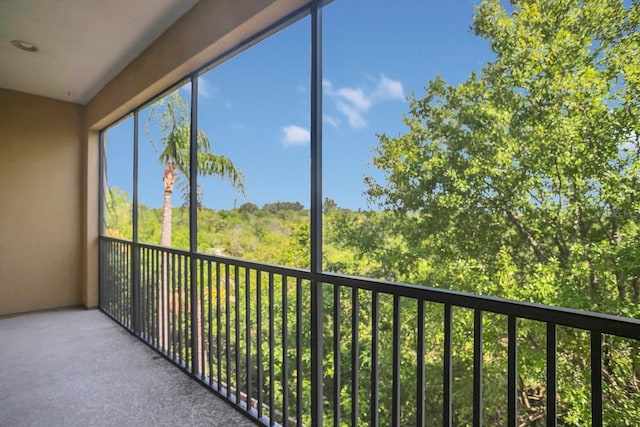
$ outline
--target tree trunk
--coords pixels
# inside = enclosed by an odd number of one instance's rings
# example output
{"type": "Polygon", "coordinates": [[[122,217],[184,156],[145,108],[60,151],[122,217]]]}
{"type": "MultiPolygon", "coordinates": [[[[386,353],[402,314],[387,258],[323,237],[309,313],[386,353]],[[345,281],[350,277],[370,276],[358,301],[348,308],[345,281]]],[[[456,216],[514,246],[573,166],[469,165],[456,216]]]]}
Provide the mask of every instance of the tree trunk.
{"type": "Polygon", "coordinates": [[[165,168],[163,176],[164,192],[164,197],[162,211],[161,246],[166,247],[171,247],[172,222],[172,205],[171,198],[176,177],[176,172],[172,161],[170,161],[165,168]]]}
{"type": "MultiPolygon", "coordinates": [[[[160,325],[158,329],[162,335],[159,339],[159,345],[165,350],[169,350],[169,345],[168,341],[169,333],[169,313],[172,313],[173,297],[168,295],[169,288],[168,284],[170,267],[169,262],[169,257],[167,253],[163,253],[162,268],[162,273],[160,287],[158,307],[162,310],[162,315],[158,317],[160,325]]],[[[166,247],[171,247],[172,221],[172,206],[171,197],[175,181],[176,175],[175,169],[172,161],[169,161],[164,170],[163,176],[164,192],[164,196],[162,212],[161,246],[166,247]]]]}

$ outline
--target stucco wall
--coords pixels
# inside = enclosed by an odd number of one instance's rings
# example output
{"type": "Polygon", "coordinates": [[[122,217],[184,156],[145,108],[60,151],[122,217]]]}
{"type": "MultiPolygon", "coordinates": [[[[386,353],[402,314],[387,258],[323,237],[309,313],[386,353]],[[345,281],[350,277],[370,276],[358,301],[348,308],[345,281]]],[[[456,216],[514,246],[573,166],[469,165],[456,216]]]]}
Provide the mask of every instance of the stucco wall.
{"type": "Polygon", "coordinates": [[[77,305],[81,304],[82,240],[82,148],[83,106],[26,94],[0,89],[0,315],[77,305]]]}

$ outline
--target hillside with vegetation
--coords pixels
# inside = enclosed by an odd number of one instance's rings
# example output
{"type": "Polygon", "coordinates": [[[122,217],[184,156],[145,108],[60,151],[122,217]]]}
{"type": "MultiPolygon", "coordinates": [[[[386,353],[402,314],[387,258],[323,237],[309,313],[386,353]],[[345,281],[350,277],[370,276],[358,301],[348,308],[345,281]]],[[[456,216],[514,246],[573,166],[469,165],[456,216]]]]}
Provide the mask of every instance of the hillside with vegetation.
{"type": "MultiPolygon", "coordinates": [[[[328,271],[438,287],[564,306],[574,306],[583,300],[574,295],[568,295],[566,300],[546,298],[542,290],[532,285],[523,288],[513,281],[517,279],[516,270],[493,282],[472,277],[466,280],[461,265],[453,262],[448,265],[434,257],[417,257],[401,234],[394,231],[404,220],[389,211],[353,211],[340,208],[327,199],[324,211],[324,269],[328,271]]],[[[235,257],[272,264],[303,268],[309,268],[309,211],[297,202],[275,202],[259,207],[249,202],[230,210],[198,209],[198,248],[201,253],[235,257]]],[[[581,425],[589,416],[589,337],[585,333],[567,328],[559,328],[560,350],[558,380],[562,398],[559,402],[559,411],[566,425],[581,425]]],[[[606,377],[610,382],[605,391],[607,418],[617,422],[623,419],[634,424],[639,419],[635,409],[640,403],[638,387],[639,350],[636,342],[610,338],[604,341],[606,377]]],[[[535,322],[520,322],[519,335],[523,343],[519,348],[520,404],[523,425],[543,425],[545,389],[544,326],[535,322]]],[[[460,309],[454,313],[454,417],[462,423],[470,417],[473,359],[472,342],[473,312],[460,309]]],[[[437,424],[441,422],[442,354],[442,310],[436,304],[426,306],[426,335],[428,339],[425,370],[427,377],[427,420],[437,424]]],[[[484,314],[484,380],[486,384],[501,384],[506,377],[506,317],[484,314]]],[[[127,193],[111,188],[107,200],[107,236],[130,239],[132,205],[127,193]]],[[[380,296],[380,341],[385,343],[379,352],[382,397],[391,393],[390,383],[383,379],[391,377],[391,323],[393,307],[392,299],[380,296]]],[[[143,206],[139,207],[139,241],[156,245],[160,243],[162,209],[143,206]]],[[[489,387],[484,390],[484,420],[489,425],[506,425],[504,406],[506,388],[489,387]]],[[[403,301],[402,348],[415,350],[416,336],[416,313],[411,301],[403,301]]],[[[188,249],[188,208],[173,208],[173,240],[178,248],[188,249]]],[[[349,392],[350,358],[350,326],[344,321],[340,325],[344,392],[349,392]]],[[[325,293],[325,355],[333,354],[333,291],[325,293]]],[[[360,371],[363,378],[370,376],[371,329],[365,328],[360,330],[360,371]]],[[[402,388],[403,420],[410,425],[415,423],[414,386],[402,388]]],[[[403,350],[401,374],[403,385],[415,382],[415,352],[403,350]]],[[[360,298],[359,316],[362,328],[371,322],[371,296],[363,294],[360,298]]],[[[341,319],[349,319],[351,314],[351,291],[341,289],[341,319]]],[[[551,295],[560,294],[563,284],[548,279],[546,285],[551,295]]],[[[367,392],[362,388],[362,421],[366,423],[368,411],[367,392]]],[[[382,421],[391,414],[384,400],[379,408],[382,421]]],[[[638,305],[624,305],[625,313],[637,313],[638,305]]],[[[327,358],[326,367],[330,379],[333,361],[327,358]]],[[[342,415],[348,417],[349,402],[346,398],[342,415]]],[[[291,288],[290,300],[295,300],[295,290],[291,288]]],[[[328,396],[330,391],[330,380],[324,389],[328,396]]],[[[327,399],[329,422],[332,410],[327,399]]],[[[605,306],[612,312],[617,304],[605,306]]],[[[264,316],[268,314],[268,306],[263,306],[264,316]]],[[[276,365],[277,377],[282,366],[276,365]]],[[[264,372],[269,368],[265,361],[264,372]]]]}

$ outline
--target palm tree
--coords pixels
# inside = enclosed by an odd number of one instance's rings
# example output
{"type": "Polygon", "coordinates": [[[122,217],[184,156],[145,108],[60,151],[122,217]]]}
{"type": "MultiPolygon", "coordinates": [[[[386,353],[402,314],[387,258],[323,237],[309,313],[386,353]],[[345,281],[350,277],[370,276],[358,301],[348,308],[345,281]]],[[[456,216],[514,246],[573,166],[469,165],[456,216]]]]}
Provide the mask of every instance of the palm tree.
{"type": "MultiPolygon", "coordinates": [[[[153,104],[147,122],[147,133],[150,134],[149,127],[156,123],[161,136],[157,142],[151,141],[159,156],[159,161],[164,167],[163,176],[164,194],[162,212],[161,246],[170,248],[172,229],[172,196],[176,183],[182,192],[183,197],[186,201],[190,200],[190,176],[189,172],[190,140],[190,128],[189,105],[177,90],[153,104]]],[[[244,189],[243,175],[226,156],[215,154],[210,151],[210,142],[205,132],[199,129],[197,136],[197,162],[198,174],[202,176],[216,176],[229,181],[233,188],[242,193],[244,189]]],[[[158,316],[159,328],[162,334],[159,344],[169,350],[168,337],[168,314],[173,313],[180,301],[185,302],[179,295],[168,296],[169,258],[165,252],[163,256],[162,276],[158,296],[159,309],[163,311],[164,316],[158,316]]],[[[197,326],[200,331],[202,326],[200,301],[196,301],[198,317],[197,326]]],[[[201,187],[197,186],[197,200],[200,205],[201,187]]],[[[200,354],[202,342],[195,336],[198,341],[198,354],[200,354]]]]}
{"type": "MultiPolygon", "coordinates": [[[[151,141],[159,155],[159,162],[164,165],[163,179],[164,189],[164,195],[162,213],[161,245],[165,247],[171,247],[172,219],[172,202],[171,197],[176,183],[182,191],[184,200],[188,201],[190,196],[189,188],[190,120],[188,102],[181,96],[179,91],[175,91],[153,104],[147,122],[147,134],[151,123],[157,123],[161,136],[158,142],[151,141]]],[[[209,139],[203,130],[199,129],[197,137],[197,163],[199,176],[216,176],[229,181],[233,188],[242,193],[244,189],[244,177],[228,157],[212,153],[209,139]]],[[[200,203],[201,189],[198,185],[198,203],[200,203]]]]}

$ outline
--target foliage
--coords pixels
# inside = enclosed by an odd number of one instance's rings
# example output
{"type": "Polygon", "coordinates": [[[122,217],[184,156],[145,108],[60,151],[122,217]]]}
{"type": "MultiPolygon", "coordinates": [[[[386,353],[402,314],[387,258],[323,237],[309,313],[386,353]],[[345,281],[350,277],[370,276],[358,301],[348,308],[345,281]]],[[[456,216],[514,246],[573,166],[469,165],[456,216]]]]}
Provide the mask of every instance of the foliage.
{"type": "MultiPolygon", "coordinates": [[[[198,210],[198,251],[202,253],[233,256],[263,262],[298,267],[309,267],[309,212],[305,210],[289,209],[272,211],[263,209],[251,210],[251,202],[232,210],[217,210],[202,208],[198,210]]],[[[112,187],[108,192],[107,211],[107,235],[131,240],[131,214],[132,204],[127,193],[112,187]]],[[[161,245],[161,226],[162,208],[153,209],[140,203],[138,225],[139,242],[161,245]]],[[[189,247],[189,211],[184,207],[172,208],[172,247],[185,249],[189,247]]],[[[294,203],[285,204],[279,202],[268,205],[273,206],[298,206],[294,203]]]]}
{"type": "Polygon", "coordinates": [[[339,208],[337,204],[333,199],[329,198],[325,198],[322,209],[325,214],[335,210],[339,208]]]}
{"type": "Polygon", "coordinates": [[[302,211],[305,207],[299,202],[283,202],[279,201],[274,203],[266,203],[262,209],[269,212],[273,213],[281,211],[285,211],[289,210],[294,211],[302,211]]]}
{"type": "Polygon", "coordinates": [[[247,202],[243,204],[238,208],[239,212],[245,212],[252,213],[258,210],[259,208],[256,204],[249,202],[247,202]]]}
{"type": "Polygon", "coordinates": [[[114,187],[108,188],[105,195],[105,208],[104,212],[105,232],[106,236],[128,240],[132,239],[132,212],[133,204],[127,192],[114,187]]]}
{"type": "MultiPolygon", "coordinates": [[[[640,3],[634,2],[626,8],[622,0],[560,2],[548,0],[512,2],[513,12],[508,12],[498,0],[487,0],[478,5],[473,30],[488,41],[497,58],[458,86],[450,86],[440,76],[429,82],[424,98],[411,97],[409,113],[404,119],[409,131],[394,138],[382,134],[373,163],[386,174],[382,182],[367,177],[369,198],[392,216],[351,219],[341,241],[351,243],[361,257],[373,257],[375,264],[399,273],[403,281],[634,317],[640,316],[640,265],[637,257],[640,198],[640,37],[640,3]]],[[[568,389],[560,405],[566,425],[582,425],[588,417],[589,407],[581,403],[585,396],[574,393],[577,387],[568,389]]],[[[588,348],[576,339],[566,368],[588,365],[588,348]]],[[[610,413],[609,424],[621,425],[631,414],[623,409],[610,413]]],[[[621,397],[614,389],[605,398],[615,401],[621,397]]],[[[524,388],[538,388],[540,379],[531,380],[524,388]]],[[[633,381],[634,399],[640,400],[637,381],[633,381]]],[[[536,344],[544,338],[526,329],[536,344]]],[[[610,353],[611,363],[622,363],[610,353]]]]}

